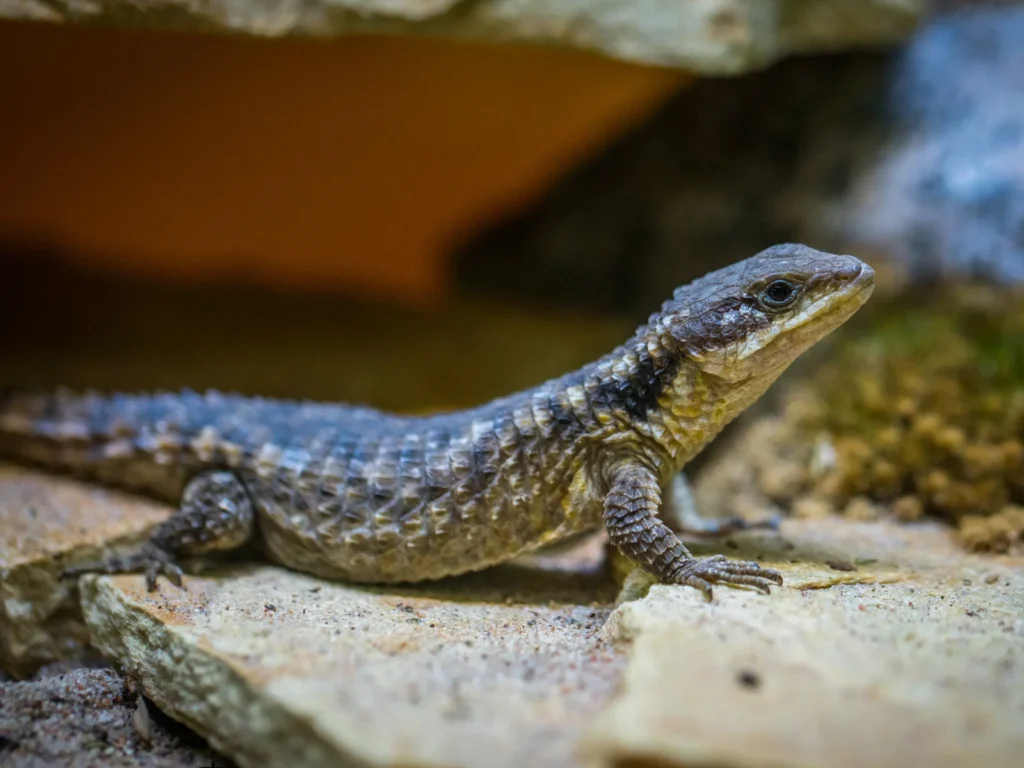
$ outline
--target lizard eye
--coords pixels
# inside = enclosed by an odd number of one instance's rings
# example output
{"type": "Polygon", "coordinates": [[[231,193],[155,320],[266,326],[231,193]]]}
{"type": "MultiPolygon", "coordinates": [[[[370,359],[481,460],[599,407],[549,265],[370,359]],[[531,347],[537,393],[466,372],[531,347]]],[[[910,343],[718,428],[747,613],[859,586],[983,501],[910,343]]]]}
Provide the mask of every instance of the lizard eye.
{"type": "Polygon", "coordinates": [[[798,286],[787,280],[781,279],[777,279],[768,284],[763,290],[759,297],[760,301],[766,308],[773,309],[779,309],[787,307],[794,302],[799,294],[799,290],[798,286]]]}

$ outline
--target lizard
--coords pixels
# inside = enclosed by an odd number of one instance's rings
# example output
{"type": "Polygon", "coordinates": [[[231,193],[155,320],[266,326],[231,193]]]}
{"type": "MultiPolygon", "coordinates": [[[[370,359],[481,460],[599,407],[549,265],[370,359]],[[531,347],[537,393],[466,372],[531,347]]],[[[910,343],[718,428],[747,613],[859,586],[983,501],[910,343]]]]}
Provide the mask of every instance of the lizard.
{"type": "Polygon", "coordinates": [[[322,578],[370,585],[421,582],[477,571],[601,527],[620,554],[661,582],[696,587],[710,601],[714,584],[769,592],[783,583],[782,575],[755,562],[692,555],[668,520],[676,481],[689,461],[771,386],[796,358],[851,317],[873,293],[875,272],[862,260],[791,243],[776,245],[682,286],[623,343],[604,356],[562,376],[466,410],[406,416],[363,405],[266,398],[213,391],[118,393],[12,390],[0,399],[0,455],[166,500],[177,507],[136,549],[69,572],[144,572],[147,590],[154,591],[160,575],[182,587],[181,563],[259,542],[269,561],[322,578]]]}

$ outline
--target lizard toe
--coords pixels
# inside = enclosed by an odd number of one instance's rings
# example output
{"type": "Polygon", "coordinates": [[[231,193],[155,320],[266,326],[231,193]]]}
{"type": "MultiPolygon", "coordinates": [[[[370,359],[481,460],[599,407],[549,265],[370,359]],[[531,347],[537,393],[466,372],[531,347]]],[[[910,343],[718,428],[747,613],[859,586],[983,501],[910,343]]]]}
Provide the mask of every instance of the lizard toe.
{"type": "Polygon", "coordinates": [[[169,553],[147,542],[136,551],[126,555],[115,556],[99,561],[77,565],[64,569],[60,575],[61,580],[77,578],[87,574],[112,574],[144,572],[147,591],[156,591],[158,578],[161,574],[177,587],[183,587],[183,572],[169,553]]]}
{"type": "Polygon", "coordinates": [[[157,584],[159,576],[163,575],[170,583],[179,588],[183,588],[183,571],[166,551],[151,545],[146,547],[133,557],[135,565],[128,571],[137,571],[144,568],[147,591],[152,592],[157,590],[157,584]]]}
{"type": "Polygon", "coordinates": [[[677,572],[673,581],[680,584],[696,587],[710,598],[712,584],[719,584],[727,586],[748,586],[768,594],[772,585],[783,585],[782,575],[776,571],[764,568],[752,561],[730,561],[721,554],[709,557],[689,561],[677,572]]]}
{"type": "Polygon", "coordinates": [[[682,577],[677,583],[684,586],[689,586],[699,590],[703,594],[706,601],[711,601],[713,597],[713,591],[711,582],[700,576],[695,574],[691,574],[682,577]]]}

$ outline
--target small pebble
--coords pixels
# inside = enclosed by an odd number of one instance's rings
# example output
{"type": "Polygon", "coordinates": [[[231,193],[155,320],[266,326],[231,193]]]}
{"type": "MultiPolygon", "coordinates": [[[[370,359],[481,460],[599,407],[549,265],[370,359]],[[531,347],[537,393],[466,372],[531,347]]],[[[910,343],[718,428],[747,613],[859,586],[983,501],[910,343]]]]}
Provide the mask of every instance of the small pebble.
{"type": "Polygon", "coordinates": [[[832,570],[841,571],[856,571],[857,567],[852,562],[844,561],[831,560],[825,562],[832,570]]]}
{"type": "Polygon", "coordinates": [[[737,680],[742,687],[750,689],[755,689],[760,687],[761,681],[759,675],[755,672],[751,670],[741,670],[737,676],[737,680]]]}

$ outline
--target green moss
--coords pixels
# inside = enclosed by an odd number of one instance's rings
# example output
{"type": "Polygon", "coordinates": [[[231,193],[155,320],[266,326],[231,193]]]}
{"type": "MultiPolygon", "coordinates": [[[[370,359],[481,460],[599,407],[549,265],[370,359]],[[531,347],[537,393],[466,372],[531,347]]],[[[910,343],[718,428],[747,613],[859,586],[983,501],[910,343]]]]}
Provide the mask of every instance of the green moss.
{"type": "Polygon", "coordinates": [[[973,286],[954,286],[927,294],[908,305],[906,298],[877,310],[873,321],[845,344],[812,377],[793,389],[785,414],[804,437],[827,447],[824,466],[808,474],[811,489],[842,507],[856,496],[887,503],[900,500],[904,509],[918,508],[927,514],[958,520],[965,516],[992,515],[1024,500],[1024,295],[973,286]]]}

